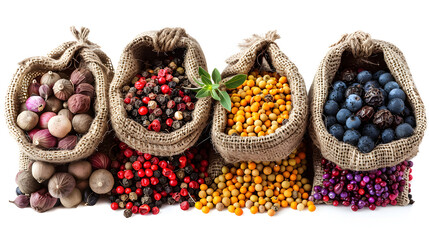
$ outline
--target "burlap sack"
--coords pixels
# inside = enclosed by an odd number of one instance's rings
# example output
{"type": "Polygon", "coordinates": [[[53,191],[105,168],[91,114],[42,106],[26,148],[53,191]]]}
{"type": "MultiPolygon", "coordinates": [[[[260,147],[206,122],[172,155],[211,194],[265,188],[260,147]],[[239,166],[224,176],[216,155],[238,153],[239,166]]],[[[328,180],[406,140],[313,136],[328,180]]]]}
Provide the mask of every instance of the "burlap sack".
{"type": "MultiPolygon", "coordinates": [[[[312,194],[313,196],[315,192],[314,190],[314,186],[323,186],[323,178],[324,170],[321,164],[321,160],[323,157],[319,149],[314,145],[312,145],[312,152],[313,162],[314,174],[313,185],[312,194]]],[[[409,178],[410,168],[407,168],[403,177],[403,178],[406,182],[404,186],[404,190],[400,193],[396,199],[397,201],[397,205],[401,206],[405,206],[409,204],[410,203],[409,192],[409,178]]],[[[323,200],[315,200],[315,203],[324,203],[323,200]]],[[[332,200],[326,203],[328,204],[332,204],[332,200]]]]}
{"type": "Polygon", "coordinates": [[[108,114],[108,86],[113,76],[113,67],[110,60],[99,48],[99,46],[87,40],[89,29],[83,27],[79,33],[73,26],[71,30],[77,41],[66,42],[55,49],[46,57],[42,56],[28,58],[21,62],[19,67],[13,78],[11,83],[8,89],[5,104],[5,116],[9,130],[18,143],[21,151],[19,169],[26,169],[30,159],[43,161],[57,164],[70,162],[87,157],[92,154],[99,143],[102,139],[107,128],[108,114]],[[69,72],[80,66],[84,66],[91,70],[94,77],[95,83],[96,98],[94,102],[94,110],[95,116],[88,133],[82,136],[73,150],[47,150],[36,147],[32,144],[26,133],[18,127],[16,120],[19,113],[20,105],[25,102],[28,97],[27,89],[34,78],[50,71],[69,72]]]}
{"type": "Polygon", "coordinates": [[[317,72],[310,90],[309,96],[310,112],[310,121],[309,132],[315,145],[320,149],[322,156],[329,160],[334,162],[344,169],[367,171],[379,168],[394,166],[405,160],[416,156],[426,128],[426,118],[425,109],[422,100],[414,83],[406,61],[401,51],[396,47],[390,43],[384,41],[372,39],[369,34],[358,31],[352,34],[344,35],[339,42],[332,46],[322,61],[317,72]],[[368,153],[361,153],[356,147],[338,140],[327,131],[323,119],[323,108],[328,96],[328,91],[331,84],[338,69],[352,66],[355,67],[362,67],[370,70],[374,70],[387,67],[395,79],[407,95],[408,100],[416,119],[416,127],[412,136],[407,138],[396,140],[387,144],[380,144],[368,153]]]}
{"type": "Polygon", "coordinates": [[[114,129],[119,139],[131,147],[142,152],[149,153],[160,156],[170,156],[180,154],[195,144],[208,121],[211,105],[211,98],[198,99],[192,114],[192,121],[187,123],[179,129],[170,133],[165,133],[150,131],[132,119],[128,118],[123,101],[124,97],[122,91],[122,87],[129,84],[133,77],[142,70],[141,61],[153,59],[161,52],[169,52],[175,49],[182,48],[186,49],[183,64],[188,78],[196,87],[197,85],[193,81],[194,78],[199,78],[198,69],[200,67],[207,69],[205,57],[198,42],[187,34],[183,28],[166,28],[159,31],[154,31],[146,32],[136,37],[132,42],[127,45],[122,54],[113,80],[109,90],[111,122],[114,129]]]}
{"type": "Polygon", "coordinates": [[[275,161],[287,157],[301,142],[306,129],[307,119],[307,98],[305,83],[297,68],[279,48],[274,41],[279,38],[275,31],[270,31],[263,37],[255,35],[245,41],[245,44],[241,45],[242,51],[226,60],[228,65],[221,75],[224,83],[237,74],[247,74],[256,65],[268,65],[281,75],[286,76],[290,85],[292,98],[292,103],[293,107],[287,124],[277,129],[275,133],[260,137],[251,137],[231,136],[225,133],[225,129],[227,125],[227,111],[217,102],[215,106],[212,133],[212,141],[216,149],[225,160],[227,162],[250,161],[275,161]]]}

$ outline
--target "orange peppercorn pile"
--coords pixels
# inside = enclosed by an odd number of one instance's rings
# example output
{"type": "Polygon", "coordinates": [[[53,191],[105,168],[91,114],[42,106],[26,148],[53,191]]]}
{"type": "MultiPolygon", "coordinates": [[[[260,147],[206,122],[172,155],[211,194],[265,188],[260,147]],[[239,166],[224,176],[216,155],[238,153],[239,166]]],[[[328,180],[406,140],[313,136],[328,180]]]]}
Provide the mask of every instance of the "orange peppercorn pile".
{"type": "Polygon", "coordinates": [[[275,132],[276,129],[285,124],[289,118],[289,114],[292,109],[291,94],[291,90],[288,83],[287,78],[276,73],[268,73],[264,72],[260,75],[257,71],[253,71],[248,76],[246,81],[240,86],[233,90],[229,91],[232,103],[232,107],[231,111],[228,115],[228,119],[226,133],[230,135],[251,136],[264,136],[275,132]]]}
{"type": "Polygon", "coordinates": [[[293,209],[303,211],[307,206],[309,211],[315,211],[316,208],[313,202],[308,200],[311,189],[310,180],[304,177],[307,169],[307,163],[305,151],[305,146],[302,142],[299,147],[290,154],[287,159],[274,162],[247,162],[237,163],[231,166],[224,166],[222,169],[222,174],[215,178],[211,185],[201,184],[198,196],[202,199],[195,203],[195,207],[202,210],[205,213],[209,213],[211,209],[215,208],[220,211],[226,208],[229,212],[234,213],[240,217],[243,213],[243,208],[248,208],[252,214],[267,212],[269,216],[273,216],[281,208],[285,208],[289,206],[293,209]]]}

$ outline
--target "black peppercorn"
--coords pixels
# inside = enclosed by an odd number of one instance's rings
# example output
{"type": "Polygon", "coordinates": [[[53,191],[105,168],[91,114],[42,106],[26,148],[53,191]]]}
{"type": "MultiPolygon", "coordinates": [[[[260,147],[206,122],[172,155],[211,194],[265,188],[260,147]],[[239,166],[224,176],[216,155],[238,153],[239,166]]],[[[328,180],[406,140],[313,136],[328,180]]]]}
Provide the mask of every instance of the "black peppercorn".
{"type": "Polygon", "coordinates": [[[131,201],[136,201],[138,198],[137,194],[135,192],[131,192],[129,195],[130,202],[131,201]]]}
{"type": "Polygon", "coordinates": [[[172,197],[168,197],[167,202],[169,205],[172,205],[176,203],[176,202],[172,197]]]}
{"type": "Polygon", "coordinates": [[[122,201],[118,203],[119,207],[121,208],[125,208],[125,203],[122,201]]]}
{"type": "Polygon", "coordinates": [[[197,181],[199,176],[198,177],[198,173],[192,172],[190,176],[191,180],[196,181],[197,181]]]}
{"type": "Polygon", "coordinates": [[[190,198],[186,201],[188,201],[190,207],[194,207],[195,205],[195,201],[191,198],[190,198]]]}
{"type": "Polygon", "coordinates": [[[185,171],[183,169],[179,169],[176,173],[176,177],[181,180],[184,179],[185,175],[185,171]]]}
{"type": "Polygon", "coordinates": [[[159,178],[161,175],[161,171],[157,170],[156,169],[153,173],[153,175],[155,178],[159,178]]]}
{"type": "Polygon", "coordinates": [[[172,81],[168,83],[168,86],[172,89],[176,88],[177,84],[176,82],[172,81]]]}
{"type": "Polygon", "coordinates": [[[141,107],[142,105],[143,107],[143,102],[140,100],[136,100],[134,104],[134,107],[137,109],[141,107]]]}
{"type": "Polygon", "coordinates": [[[123,194],[120,196],[120,200],[124,202],[128,200],[129,198],[128,194],[123,194]]]}
{"type": "Polygon", "coordinates": [[[394,115],[392,126],[393,127],[395,128],[399,125],[403,123],[404,123],[404,119],[400,116],[398,115],[394,115]]]}
{"type": "Polygon", "coordinates": [[[154,186],[155,190],[155,191],[160,192],[164,191],[163,190],[162,185],[160,184],[158,184],[154,186]]]}
{"type": "Polygon", "coordinates": [[[190,174],[194,171],[193,170],[192,166],[188,165],[184,168],[185,173],[189,175],[190,174]]]}
{"type": "Polygon", "coordinates": [[[137,160],[137,156],[134,155],[130,157],[129,160],[132,164],[133,163],[137,160]]]}
{"type": "Polygon", "coordinates": [[[141,198],[141,203],[144,204],[150,204],[152,201],[151,197],[145,196],[141,198]]]}
{"type": "Polygon", "coordinates": [[[149,121],[151,121],[151,122],[155,120],[157,117],[154,113],[153,113],[149,115],[149,121]]]}
{"type": "Polygon", "coordinates": [[[162,175],[159,179],[160,184],[164,184],[168,182],[169,181],[167,177],[163,176],[162,175]]]}
{"type": "Polygon", "coordinates": [[[124,215],[127,219],[128,218],[132,216],[132,212],[131,209],[125,209],[124,211],[124,215]]]}
{"type": "Polygon", "coordinates": [[[164,188],[167,194],[171,193],[173,189],[171,189],[173,188],[169,186],[165,186],[165,188],[164,188]]]}
{"type": "Polygon", "coordinates": [[[163,204],[161,200],[157,201],[156,200],[155,205],[156,207],[161,208],[162,204],[163,204]]]}
{"type": "Polygon", "coordinates": [[[111,203],[115,202],[116,198],[116,196],[112,195],[109,196],[109,200],[111,203]]]}
{"type": "Polygon", "coordinates": [[[133,205],[139,207],[142,205],[141,202],[137,201],[135,201],[134,200],[133,205]]]}
{"type": "Polygon", "coordinates": [[[156,85],[153,90],[154,93],[157,94],[161,93],[161,86],[160,85],[156,85]]]}
{"type": "Polygon", "coordinates": [[[127,188],[131,186],[132,184],[132,182],[128,179],[124,178],[123,180],[122,178],[121,185],[125,188],[127,188]]]}
{"type": "Polygon", "coordinates": [[[271,102],[275,99],[274,98],[271,94],[267,94],[266,96],[265,94],[264,100],[267,102],[271,102]]]}
{"type": "Polygon", "coordinates": [[[148,120],[144,120],[142,124],[143,126],[147,128],[150,124],[151,122],[148,120]]]}
{"type": "Polygon", "coordinates": [[[133,106],[131,104],[127,104],[125,107],[125,110],[128,112],[130,112],[134,110],[133,106]]]}
{"type": "Polygon", "coordinates": [[[380,110],[375,113],[374,117],[373,122],[378,128],[383,129],[389,128],[392,124],[394,120],[394,117],[389,110],[383,109],[385,110],[380,110]]]}
{"type": "Polygon", "coordinates": [[[177,121],[173,121],[172,127],[174,127],[172,128],[176,130],[182,127],[182,122],[180,121],[175,120],[177,121]]]}
{"type": "Polygon", "coordinates": [[[184,113],[183,111],[183,120],[186,122],[188,122],[192,120],[192,113],[190,112],[185,111],[184,113]]]}
{"type": "Polygon", "coordinates": [[[163,112],[161,109],[162,108],[156,108],[153,110],[153,114],[157,117],[161,116],[163,112]]]}
{"type": "Polygon", "coordinates": [[[166,101],[166,97],[164,95],[160,94],[156,96],[156,100],[159,104],[164,105],[166,101]]]}
{"type": "Polygon", "coordinates": [[[151,93],[152,92],[152,88],[150,87],[144,87],[143,90],[144,95],[147,95],[151,93]]]}
{"type": "Polygon", "coordinates": [[[153,194],[153,190],[149,187],[145,187],[144,186],[143,191],[144,196],[151,196],[153,194]]]}
{"type": "Polygon", "coordinates": [[[374,107],[377,107],[382,105],[384,101],[384,97],[380,89],[376,88],[370,88],[365,94],[364,99],[367,104],[374,107]]]}

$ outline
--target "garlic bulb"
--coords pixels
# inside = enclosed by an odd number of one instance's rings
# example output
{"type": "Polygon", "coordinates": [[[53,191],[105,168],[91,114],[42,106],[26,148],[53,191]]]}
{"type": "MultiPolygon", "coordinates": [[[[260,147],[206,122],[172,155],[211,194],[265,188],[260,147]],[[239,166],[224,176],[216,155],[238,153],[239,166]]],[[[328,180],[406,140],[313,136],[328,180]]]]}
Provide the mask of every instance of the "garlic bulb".
{"type": "Polygon", "coordinates": [[[17,118],[17,125],[22,129],[26,131],[30,131],[31,130],[37,125],[39,120],[39,116],[34,112],[26,110],[20,113],[17,118]]]}
{"type": "Polygon", "coordinates": [[[60,198],[60,201],[63,206],[67,208],[77,207],[82,201],[82,195],[78,188],[74,188],[73,190],[68,196],[60,198]]]}
{"type": "Polygon", "coordinates": [[[114,180],[113,175],[107,170],[103,169],[99,169],[95,171],[94,171],[90,177],[89,182],[90,187],[95,193],[100,194],[105,194],[111,191],[114,185],[114,180]]]}
{"type": "Polygon", "coordinates": [[[54,95],[59,99],[64,101],[68,99],[74,92],[74,88],[72,84],[69,80],[64,79],[60,79],[54,84],[53,89],[54,95]]]}
{"type": "Polygon", "coordinates": [[[48,186],[49,193],[53,196],[57,198],[61,198],[67,196],[72,192],[76,185],[76,182],[72,175],[68,173],[57,173],[53,175],[49,181],[48,186]]]}
{"type": "Polygon", "coordinates": [[[45,84],[52,88],[56,81],[59,81],[57,80],[61,79],[60,75],[51,71],[47,72],[49,73],[46,73],[42,76],[40,81],[42,85],[45,84]]]}
{"type": "Polygon", "coordinates": [[[32,194],[31,193],[30,202],[30,206],[37,211],[41,213],[53,208],[58,200],[56,198],[52,197],[46,189],[42,189],[32,194]]]}
{"type": "Polygon", "coordinates": [[[77,161],[69,164],[68,168],[68,172],[72,175],[78,180],[87,180],[90,176],[92,172],[92,168],[91,163],[90,163],[87,161],[77,161]]]}
{"type": "Polygon", "coordinates": [[[40,183],[44,182],[44,181],[49,179],[54,173],[55,172],[55,168],[52,164],[44,162],[38,161],[37,161],[32,164],[32,168],[31,169],[33,177],[40,183]]]}

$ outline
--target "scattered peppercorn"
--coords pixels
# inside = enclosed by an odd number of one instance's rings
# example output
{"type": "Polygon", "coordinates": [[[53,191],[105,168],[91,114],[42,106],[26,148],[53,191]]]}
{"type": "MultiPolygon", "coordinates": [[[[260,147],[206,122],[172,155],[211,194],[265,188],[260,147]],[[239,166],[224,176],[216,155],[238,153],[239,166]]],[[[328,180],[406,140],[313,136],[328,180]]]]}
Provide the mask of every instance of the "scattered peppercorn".
{"type": "Polygon", "coordinates": [[[215,178],[211,185],[201,184],[199,193],[198,194],[201,199],[195,203],[195,207],[202,210],[204,213],[208,213],[210,209],[216,207],[217,210],[221,211],[225,208],[239,216],[243,213],[242,208],[248,208],[254,214],[258,212],[267,212],[270,216],[275,214],[280,208],[301,204],[299,209],[306,206],[310,208],[314,203],[308,200],[311,189],[311,183],[305,176],[307,168],[307,162],[304,143],[301,143],[299,147],[290,154],[287,159],[274,162],[244,162],[222,167],[222,174],[215,178]]]}

